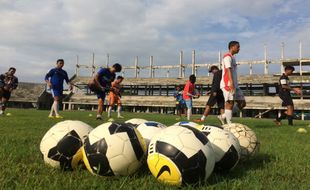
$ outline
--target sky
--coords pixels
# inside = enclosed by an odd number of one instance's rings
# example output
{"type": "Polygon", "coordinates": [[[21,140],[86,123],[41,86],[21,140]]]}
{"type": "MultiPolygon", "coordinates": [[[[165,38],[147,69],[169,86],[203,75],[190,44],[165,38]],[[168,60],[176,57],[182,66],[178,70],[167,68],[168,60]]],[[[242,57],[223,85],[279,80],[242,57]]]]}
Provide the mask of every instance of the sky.
{"type": "MultiPolygon", "coordinates": [[[[302,40],[303,48],[303,57],[310,57],[310,10],[310,0],[262,0],[258,1],[240,0],[148,0],[94,0],[90,1],[74,0],[0,0],[0,72],[4,74],[10,66],[17,67],[17,75],[20,81],[29,82],[43,82],[44,76],[54,66],[57,59],[62,58],[66,61],[64,68],[71,77],[74,73],[78,54],[80,64],[90,64],[92,60],[92,53],[95,53],[95,64],[103,67],[106,63],[106,55],[110,54],[110,63],[118,62],[125,66],[133,65],[135,56],[139,56],[139,65],[149,65],[149,56],[154,56],[154,65],[171,65],[178,64],[180,51],[184,51],[184,64],[191,64],[191,51],[196,50],[196,63],[210,63],[218,61],[218,51],[227,52],[227,43],[232,40],[238,40],[241,45],[241,50],[237,56],[237,60],[259,60],[264,58],[264,44],[268,48],[268,58],[275,60],[281,57],[281,43],[285,42],[285,58],[299,57],[299,41],[302,40]]],[[[81,71],[81,75],[89,75],[90,71],[85,69],[81,71]]],[[[256,66],[254,72],[262,72],[262,66],[256,66]]],[[[167,75],[164,71],[155,73],[158,77],[167,75]]],[[[143,70],[142,75],[147,75],[149,71],[143,70]]],[[[205,71],[199,71],[198,75],[204,75],[205,71]]],[[[131,76],[133,74],[126,71],[125,75],[131,76]]],[[[277,68],[273,66],[273,71],[277,72],[277,68]]]]}

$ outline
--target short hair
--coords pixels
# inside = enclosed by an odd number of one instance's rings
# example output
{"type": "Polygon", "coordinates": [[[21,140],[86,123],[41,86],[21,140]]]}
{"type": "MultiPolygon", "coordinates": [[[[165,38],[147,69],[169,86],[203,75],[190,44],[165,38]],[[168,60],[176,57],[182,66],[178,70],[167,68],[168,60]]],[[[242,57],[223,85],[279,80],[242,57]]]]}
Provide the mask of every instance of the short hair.
{"type": "Polygon", "coordinates": [[[288,70],[296,71],[295,70],[295,68],[293,66],[289,65],[285,67],[285,71],[288,70]]]}
{"type": "Polygon", "coordinates": [[[189,80],[193,80],[197,78],[196,77],[193,73],[191,76],[190,74],[189,80]]]}
{"type": "Polygon", "coordinates": [[[111,67],[115,68],[116,72],[121,72],[122,68],[122,66],[118,63],[116,63],[111,67]]]}
{"type": "Polygon", "coordinates": [[[9,71],[12,70],[16,71],[16,68],[15,67],[11,67],[10,66],[9,71]]]}
{"type": "Polygon", "coordinates": [[[228,49],[232,49],[230,48],[236,45],[240,43],[237,41],[230,41],[228,45],[228,49]]]}
{"type": "Polygon", "coordinates": [[[55,62],[57,63],[60,62],[64,62],[64,60],[63,59],[59,59],[55,62]]]}
{"type": "Polygon", "coordinates": [[[209,72],[210,73],[215,69],[219,70],[219,68],[215,65],[214,65],[210,67],[209,72]]]}
{"type": "Polygon", "coordinates": [[[119,76],[115,79],[119,80],[119,79],[123,80],[125,78],[123,76],[119,76]]]}

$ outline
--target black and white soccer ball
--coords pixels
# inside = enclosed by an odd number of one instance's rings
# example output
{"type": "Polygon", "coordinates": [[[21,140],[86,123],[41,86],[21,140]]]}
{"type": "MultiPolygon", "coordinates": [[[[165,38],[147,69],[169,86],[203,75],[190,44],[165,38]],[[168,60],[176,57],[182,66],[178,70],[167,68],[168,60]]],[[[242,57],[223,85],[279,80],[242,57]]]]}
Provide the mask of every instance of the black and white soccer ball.
{"type": "Polygon", "coordinates": [[[40,150],[42,154],[44,162],[49,165],[53,167],[60,168],[66,170],[70,170],[76,168],[79,162],[82,161],[82,152],[80,148],[82,147],[85,138],[93,128],[87,124],[80,121],[66,120],[56,124],[48,130],[42,139],[40,145],[40,150]]]}
{"type": "Polygon", "coordinates": [[[146,150],[146,146],[144,141],[141,135],[138,130],[129,124],[123,123],[115,123],[109,122],[98,126],[91,132],[85,140],[83,151],[83,160],[87,169],[92,173],[103,176],[109,176],[113,175],[118,176],[126,176],[132,174],[138,170],[145,160],[146,150]]]}
{"type": "Polygon", "coordinates": [[[200,124],[194,123],[196,122],[186,121],[180,121],[182,122],[178,122],[172,125],[179,126],[185,126],[194,127],[194,128],[200,124]]]}
{"type": "Polygon", "coordinates": [[[147,121],[137,126],[137,129],[140,133],[144,139],[145,142],[148,148],[149,143],[153,136],[154,136],[158,133],[162,131],[161,130],[167,127],[167,126],[161,123],[153,121],[147,121]]]}
{"type": "Polygon", "coordinates": [[[197,129],[187,126],[171,126],[162,130],[162,131],[152,138],[148,150],[148,156],[147,161],[149,169],[155,178],[161,182],[178,186],[185,184],[195,184],[203,181],[207,179],[213,171],[215,162],[214,153],[211,144],[205,135],[197,129]]]}
{"type": "Polygon", "coordinates": [[[215,169],[218,170],[230,170],[234,168],[237,164],[239,162],[240,156],[240,151],[241,151],[239,142],[237,138],[230,132],[218,126],[204,125],[199,125],[195,127],[205,134],[211,143],[213,149],[215,154],[215,169]]]}
{"type": "Polygon", "coordinates": [[[231,132],[239,141],[239,142],[241,149],[240,153],[241,159],[242,160],[246,160],[252,157],[257,153],[259,152],[260,143],[255,133],[252,129],[247,126],[243,124],[237,123],[233,123],[231,124],[227,124],[223,125],[224,129],[231,132]]]}
{"type": "Polygon", "coordinates": [[[134,119],[130,119],[124,122],[130,124],[136,127],[141,124],[145,122],[147,122],[147,120],[139,118],[132,118],[134,119]]]}

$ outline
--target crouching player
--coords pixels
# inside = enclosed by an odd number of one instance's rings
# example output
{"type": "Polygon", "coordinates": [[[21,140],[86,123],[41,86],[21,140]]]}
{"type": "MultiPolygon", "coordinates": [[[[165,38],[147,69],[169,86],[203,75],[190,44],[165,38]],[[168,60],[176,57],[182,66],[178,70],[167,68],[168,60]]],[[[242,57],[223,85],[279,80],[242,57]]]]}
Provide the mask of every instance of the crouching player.
{"type": "Polygon", "coordinates": [[[279,80],[279,96],[282,101],[282,106],[288,107],[286,111],[281,111],[281,113],[280,117],[277,117],[274,121],[277,125],[281,125],[281,120],[286,118],[287,116],[288,121],[288,125],[293,125],[293,120],[294,106],[293,101],[291,96],[290,91],[294,91],[295,93],[300,95],[301,94],[301,90],[298,88],[291,88],[288,76],[292,75],[293,71],[295,70],[293,66],[286,66],[285,69],[285,71],[279,80]]]}
{"type": "Polygon", "coordinates": [[[122,68],[123,67],[119,64],[117,63],[112,66],[113,67],[107,68],[101,68],[95,76],[89,81],[88,86],[90,90],[94,92],[97,96],[98,100],[98,106],[96,119],[98,120],[102,120],[102,116],[101,116],[103,112],[104,102],[106,94],[110,89],[111,87],[111,82],[114,81],[115,77],[116,77],[115,73],[120,72],[121,72],[122,68]]]}
{"type": "Polygon", "coordinates": [[[124,118],[121,115],[121,96],[120,92],[121,88],[121,82],[122,82],[124,78],[122,76],[118,76],[116,80],[113,82],[109,93],[108,100],[109,104],[108,113],[108,118],[112,117],[111,116],[111,112],[113,108],[114,105],[117,104],[117,117],[120,118],[124,118]]]}
{"type": "Polygon", "coordinates": [[[51,118],[59,118],[59,119],[63,118],[59,113],[59,103],[63,95],[63,84],[64,80],[69,86],[69,89],[72,90],[72,85],[69,81],[68,75],[66,71],[62,69],[64,65],[64,60],[62,59],[58,59],[56,62],[56,67],[52,69],[47,73],[45,77],[45,81],[51,90],[54,100],[54,101],[51,107],[50,113],[48,117],[51,118]]]}
{"type": "Polygon", "coordinates": [[[17,88],[18,84],[18,78],[14,76],[16,69],[12,67],[10,68],[9,68],[8,72],[5,73],[0,75],[0,115],[4,115],[4,112],[6,108],[6,105],[10,98],[11,94],[12,91],[17,88]]]}

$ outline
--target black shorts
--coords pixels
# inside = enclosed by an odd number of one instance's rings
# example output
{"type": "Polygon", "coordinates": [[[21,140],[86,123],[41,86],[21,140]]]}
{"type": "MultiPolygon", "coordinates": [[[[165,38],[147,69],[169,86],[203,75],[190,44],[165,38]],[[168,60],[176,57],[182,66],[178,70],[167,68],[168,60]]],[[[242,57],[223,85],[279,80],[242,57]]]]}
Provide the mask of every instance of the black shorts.
{"type": "Polygon", "coordinates": [[[102,99],[104,102],[106,95],[106,91],[103,91],[97,88],[93,85],[88,85],[89,89],[96,94],[98,99],[102,99]]]}
{"type": "Polygon", "coordinates": [[[177,105],[176,103],[176,107],[178,110],[182,110],[186,108],[186,104],[184,103],[178,103],[177,105]]]}
{"type": "Polygon", "coordinates": [[[212,107],[217,103],[218,108],[223,109],[224,109],[224,106],[225,102],[224,97],[222,91],[218,91],[216,96],[213,96],[213,95],[212,91],[208,101],[206,105],[210,106],[211,107],[212,107]]]}
{"type": "Polygon", "coordinates": [[[294,106],[292,98],[290,94],[291,93],[279,93],[279,96],[282,101],[282,106],[294,106]]]}
{"type": "Polygon", "coordinates": [[[11,92],[8,91],[3,89],[4,88],[0,88],[0,96],[1,98],[5,98],[5,100],[6,98],[8,101],[11,96],[11,92]]]}

